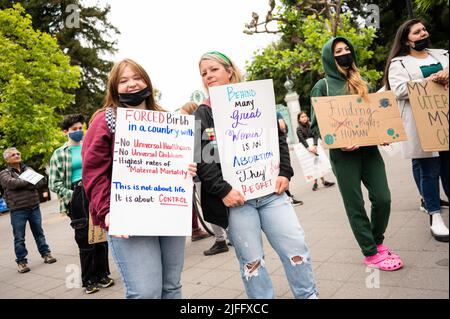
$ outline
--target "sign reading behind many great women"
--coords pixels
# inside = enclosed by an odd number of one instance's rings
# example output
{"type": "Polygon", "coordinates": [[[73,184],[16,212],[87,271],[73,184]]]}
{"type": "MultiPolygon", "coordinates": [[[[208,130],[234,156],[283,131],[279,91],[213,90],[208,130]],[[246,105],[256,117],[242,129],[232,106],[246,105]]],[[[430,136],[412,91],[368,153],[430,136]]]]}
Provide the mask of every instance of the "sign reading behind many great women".
{"type": "Polygon", "coordinates": [[[261,80],[214,87],[209,89],[215,126],[215,135],[217,142],[223,177],[229,183],[236,189],[242,192],[247,200],[267,195],[274,192],[280,164],[275,102],[272,80],[261,80]]]}
{"type": "Polygon", "coordinates": [[[117,113],[113,169],[112,175],[109,235],[185,236],[191,234],[193,183],[187,169],[189,164],[193,162],[194,144],[194,132],[195,120],[193,116],[171,113],[132,109],[118,108],[117,113]]]}

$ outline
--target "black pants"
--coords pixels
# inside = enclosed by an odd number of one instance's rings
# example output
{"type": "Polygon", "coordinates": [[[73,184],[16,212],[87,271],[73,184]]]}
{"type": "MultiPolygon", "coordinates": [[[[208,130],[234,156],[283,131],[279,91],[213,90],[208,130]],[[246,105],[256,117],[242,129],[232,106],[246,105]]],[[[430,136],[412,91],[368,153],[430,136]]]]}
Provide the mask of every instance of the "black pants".
{"type": "Polygon", "coordinates": [[[88,209],[88,203],[82,186],[75,183],[71,186],[74,191],[71,203],[69,206],[69,210],[72,221],[85,219],[84,227],[75,229],[75,240],[79,248],[81,269],[82,281],[83,287],[87,286],[89,282],[94,283],[98,282],[98,280],[110,274],[108,256],[108,246],[107,242],[93,244],[89,244],[88,239],[88,230],[89,232],[88,221],[89,216],[88,209]]]}
{"type": "Polygon", "coordinates": [[[106,242],[91,244],[88,243],[88,227],[75,230],[75,239],[79,247],[82,281],[83,287],[85,287],[89,282],[96,283],[100,279],[110,274],[108,256],[108,243],[106,242]]]}

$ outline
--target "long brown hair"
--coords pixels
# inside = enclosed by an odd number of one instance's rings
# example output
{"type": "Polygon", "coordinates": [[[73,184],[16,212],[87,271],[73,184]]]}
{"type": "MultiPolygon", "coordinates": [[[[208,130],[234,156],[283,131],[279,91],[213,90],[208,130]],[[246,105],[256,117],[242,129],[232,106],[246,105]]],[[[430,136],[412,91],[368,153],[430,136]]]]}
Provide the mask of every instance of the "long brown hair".
{"type": "MultiPolygon", "coordinates": [[[[351,66],[346,69],[342,67],[336,62],[337,69],[340,73],[344,74],[347,79],[346,84],[346,88],[348,92],[352,94],[356,94],[362,97],[366,97],[369,92],[367,83],[363,80],[360,74],[359,70],[354,61],[351,66]]],[[[333,50],[334,53],[334,47],[333,50]]]]}
{"type": "Polygon", "coordinates": [[[187,113],[185,114],[191,115],[195,112],[198,107],[197,103],[193,102],[194,101],[190,101],[186,103],[181,107],[182,112],[183,111],[187,113]]]}
{"type": "Polygon", "coordinates": [[[153,87],[150,79],[147,73],[141,65],[134,61],[130,59],[125,59],[118,62],[113,66],[111,70],[108,78],[107,91],[106,95],[104,99],[102,107],[95,112],[91,118],[90,123],[91,123],[97,114],[105,110],[109,107],[111,107],[115,113],[118,107],[124,107],[119,101],[119,97],[118,88],[120,77],[126,67],[130,67],[132,70],[134,72],[140,76],[146,84],[152,94],[145,100],[146,108],[147,110],[160,111],[165,111],[155,101],[153,94],[153,87]]]}
{"type": "Polygon", "coordinates": [[[392,59],[399,56],[406,56],[410,54],[410,46],[407,44],[408,40],[408,36],[410,32],[412,26],[419,23],[425,24],[424,20],[420,19],[412,19],[403,23],[398,29],[389,55],[386,64],[383,77],[383,83],[387,89],[385,90],[390,90],[389,77],[389,70],[392,59]]]}

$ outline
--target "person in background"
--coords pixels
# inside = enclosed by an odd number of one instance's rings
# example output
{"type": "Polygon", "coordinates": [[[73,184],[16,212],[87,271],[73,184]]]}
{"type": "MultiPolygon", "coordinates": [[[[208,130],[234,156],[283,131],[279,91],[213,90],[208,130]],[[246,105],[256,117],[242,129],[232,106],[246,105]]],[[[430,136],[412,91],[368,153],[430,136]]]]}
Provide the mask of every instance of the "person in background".
{"type": "MultiPolygon", "coordinates": [[[[226,230],[219,226],[215,224],[211,223],[212,230],[214,234],[215,240],[214,244],[208,249],[203,252],[205,256],[209,256],[229,251],[229,249],[226,240],[226,230]]],[[[193,230],[192,241],[198,240],[204,238],[210,237],[210,235],[199,228],[198,220],[194,210],[193,212],[193,230]],[[198,238],[200,239],[193,239],[198,238]]],[[[188,102],[181,108],[180,113],[192,115],[199,106],[194,102],[188,102]]]]}
{"type": "MultiPolygon", "coordinates": [[[[403,262],[399,256],[392,253],[384,243],[384,235],[388,225],[391,207],[391,197],[385,170],[384,162],[377,145],[360,147],[356,145],[351,145],[340,149],[330,149],[330,162],[337,181],[351,228],[364,256],[364,263],[369,267],[387,271],[393,271],[403,267],[403,262]],[[369,198],[371,202],[371,219],[368,218],[364,205],[364,200],[361,188],[361,184],[365,185],[369,193],[369,198]]],[[[343,37],[336,37],[327,41],[322,50],[322,62],[326,77],[316,83],[311,92],[311,98],[325,96],[358,95],[365,99],[369,93],[368,85],[361,77],[357,64],[356,53],[353,46],[349,40],[343,37]]],[[[315,115],[315,111],[312,107],[311,126],[315,142],[320,136],[320,132],[315,115]]]]}
{"type": "MultiPolygon", "coordinates": [[[[313,145],[308,145],[307,140],[309,138],[314,138],[312,133],[308,115],[304,110],[298,114],[297,119],[299,125],[297,129],[297,135],[301,144],[310,152],[317,155],[317,148],[313,146],[317,145],[317,140],[313,140],[313,145]]],[[[326,181],[322,175],[321,180],[324,187],[330,187],[336,184],[333,182],[326,181]]],[[[318,186],[317,179],[315,179],[312,190],[317,192],[318,186]]]]}
{"type": "MultiPolygon", "coordinates": [[[[211,236],[209,233],[200,228],[194,206],[193,204],[192,213],[192,232],[191,241],[194,242],[211,236]]],[[[181,107],[180,112],[180,113],[188,115],[192,115],[197,108],[199,106],[194,102],[191,101],[186,103],[181,107]]]]}
{"type": "MultiPolygon", "coordinates": [[[[65,116],[61,124],[62,131],[67,137],[67,142],[59,148],[55,150],[50,160],[50,171],[49,186],[52,191],[57,194],[60,205],[60,213],[69,215],[73,219],[75,215],[81,215],[88,220],[90,215],[78,214],[73,211],[69,211],[68,207],[71,203],[72,210],[76,208],[81,207],[83,203],[72,203],[73,198],[72,194],[82,178],[82,163],[81,152],[82,146],[84,118],[82,114],[72,114],[65,116]]],[[[82,284],[87,294],[91,294],[99,291],[99,287],[106,288],[112,286],[115,282],[107,276],[110,274],[108,256],[108,246],[107,242],[103,242],[90,244],[88,240],[88,222],[86,222],[85,227],[75,229],[75,240],[78,246],[80,259],[82,284]]]]}
{"type": "MultiPolygon", "coordinates": [[[[276,113],[277,117],[279,132],[284,135],[287,136],[288,132],[288,127],[281,113],[282,112],[277,111],[276,113]]],[[[303,205],[303,201],[299,200],[297,200],[290,192],[288,188],[286,191],[285,191],[289,198],[293,206],[296,206],[303,205]]]]}
{"type": "Polygon", "coordinates": [[[401,142],[403,158],[412,159],[413,175],[424,203],[424,208],[430,216],[430,231],[435,240],[448,242],[449,236],[449,230],[441,217],[441,206],[448,206],[449,190],[449,151],[431,152],[424,152],[421,146],[408,94],[407,81],[432,81],[447,87],[449,82],[449,61],[448,50],[430,49],[430,35],[426,28],[424,21],[420,19],[413,19],[405,22],[398,28],[390,54],[387,60],[384,76],[384,83],[387,90],[391,89],[396,96],[408,140],[401,142]],[[442,186],[447,197],[447,202],[440,201],[439,178],[441,178],[442,186]]]}
{"type": "Polygon", "coordinates": [[[18,177],[23,173],[32,169],[22,163],[21,153],[14,147],[10,147],[4,151],[3,155],[8,167],[0,172],[0,183],[4,191],[4,198],[10,210],[10,215],[14,238],[14,247],[19,273],[25,273],[30,271],[27,258],[28,252],[26,248],[25,242],[26,224],[29,223],[33,235],[39,252],[44,260],[44,263],[49,264],[53,263],[57,261],[52,255],[46,240],[42,226],[42,217],[40,209],[40,203],[38,190],[46,186],[46,181],[44,177],[34,185],[27,181],[18,177]]]}

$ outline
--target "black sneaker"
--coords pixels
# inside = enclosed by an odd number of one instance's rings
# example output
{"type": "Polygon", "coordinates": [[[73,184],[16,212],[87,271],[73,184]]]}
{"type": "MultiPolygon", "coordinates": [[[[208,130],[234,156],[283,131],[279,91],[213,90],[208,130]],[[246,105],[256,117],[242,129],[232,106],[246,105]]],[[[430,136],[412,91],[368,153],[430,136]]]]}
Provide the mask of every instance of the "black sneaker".
{"type": "Polygon", "coordinates": [[[299,200],[296,200],[293,195],[292,197],[290,197],[291,204],[294,206],[296,206],[303,205],[303,201],[299,200]]]}
{"type": "Polygon", "coordinates": [[[90,284],[89,282],[85,288],[85,293],[87,294],[91,294],[99,291],[99,289],[96,284],[90,282],[90,284]]]}
{"type": "Polygon", "coordinates": [[[205,251],[204,250],[204,255],[207,256],[213,255],[229,251],[228,245],[227,244],[225,240],[221,241],[216,241],[213,246],[209,249],[205,251]]]}
{"type": "Polygon", "coordinates": [[[100,279],[97,283],[97,285],[103,288],[107,288],[113,286],[115,281],[107,276],[105,277],[100,279]]]}
{"type": "Polygon", "coordinates": [[[330,187],[336,184],[333,182],[326,181],[323,183],[324,187],[330,187]]]}
{"type": "Polygon", "coordinates": [[[27,263],[21,262],[23,263],[18,263],[18,272],[21,273],[25,273],[30,271],[30,269],[27,265],[27,263]]]}
{"type": "Polygon", "coordinates": [[[425,207],[425,203],[423,197],[421,200],[420,211],[427,213],[428,213],[427,209],[425,207]]]}
{"type": "Polygon", "coordinates": [[[318,184],[316,183],[314,183],[312,190],[315,191],[319,190],[318,189],[318,184]]]}

